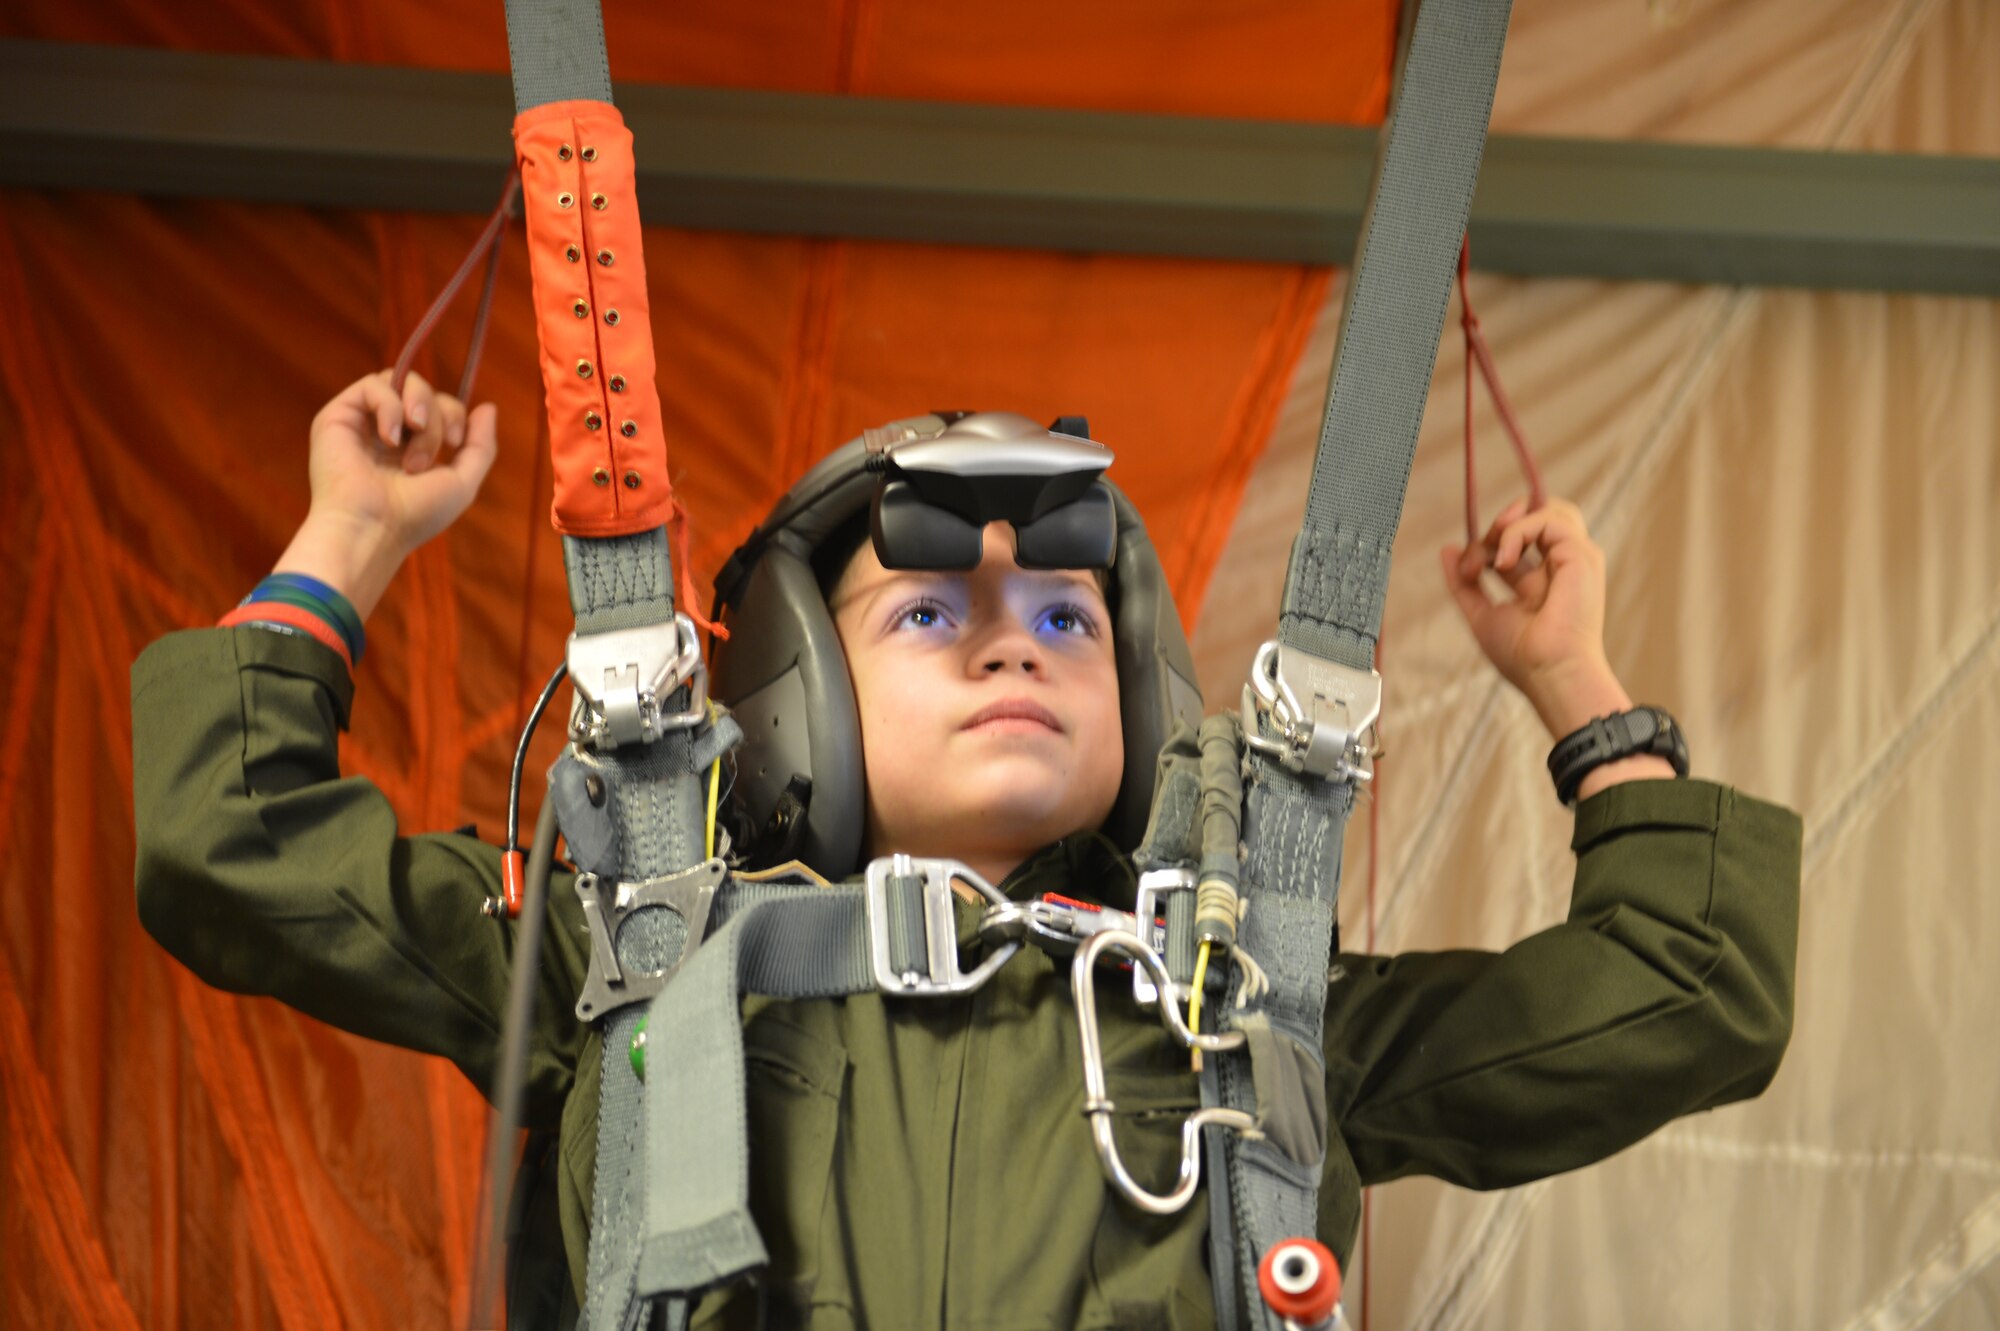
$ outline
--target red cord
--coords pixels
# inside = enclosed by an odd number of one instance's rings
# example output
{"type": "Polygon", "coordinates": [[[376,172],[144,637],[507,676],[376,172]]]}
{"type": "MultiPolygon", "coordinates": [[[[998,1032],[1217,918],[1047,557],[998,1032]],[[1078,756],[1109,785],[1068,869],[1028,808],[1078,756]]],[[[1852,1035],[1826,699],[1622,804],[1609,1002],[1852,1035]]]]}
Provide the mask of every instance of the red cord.
{"type": "MultiPolygon", "coordinates": [[[[1472,239],[1468,235],[1458,248],[1458,323],[1466,339],[1466,545],[1480,539],[1480,496],[1472,446],[1472,374],[1477,369],[1514,447],[1514,457],[1528,485],[1528,511],[1533,512],[1548,502],[1548,492],[1542,488],[1542,476],[1503,387],[1477,313],[1472,310],[1472,290],[1468,281],[1472,267],[1472,239]]],[[[1368,929],[1364,949],[1372,954],[1376,948],[1376,882],[1380,876],[1380,846],[1382,842],[1382,759],[1378,757],[1368,789],[1368,929]]],[[[1365,1186],[1362,1190],[1362,1331],[1368,1331],[1368,1295],[1374,1292],[1372,1226],[1374,1219],[1374,1189],[1365,1186]]],[[[1382,647],[1389,634],[1376,635],[1376,672],[1382,670],[1382,647]]],[[[1385,747],[1380,720],[1376,721],[1376,748],[1385,747]]]]}
{"type": "Polygon", "coordinates": [[[1462,244],[1458,267],[1462,327],[1466,361],[1464,413],[1465,519],[1468,546],[1479,540],[1481,534],[1476,486],[1473,381],[1475,367],[1483,380],[1511,442],[1522,473],[1528,484],[1530,512],[1543,506],[1547,497],[1539,469],[1499,378],[1497,368],[1471,302],[1469,288],[1469,233],[1462,244]]]}
{"type": "Polygon", "coordinates": [[[498,270],[499,244],[521,187],[517,168],[510,168],[498,205],[462,263],[412,331],[395,364],[392,376],[393,390],[399,395],[414,359],[481,260],[487,260],[481,296],[458,393],[460,401],[469,403],[485,337],[498,270]]]}

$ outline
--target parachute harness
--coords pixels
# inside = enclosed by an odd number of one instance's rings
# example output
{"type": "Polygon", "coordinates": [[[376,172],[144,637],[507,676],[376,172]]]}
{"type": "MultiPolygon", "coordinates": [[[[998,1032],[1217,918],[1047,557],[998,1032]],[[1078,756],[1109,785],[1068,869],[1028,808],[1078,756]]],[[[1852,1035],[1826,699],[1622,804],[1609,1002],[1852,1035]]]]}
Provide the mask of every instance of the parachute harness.
{"type": "MultiPolygon", "coordinates": [[[[685,517],[671,494],[641,251],[631,136],[613,105],[596,0],[507,0],[518,115],[515,126],[556,483],[552,518],[562,535],[576,628],[564,667],[576,692],[568,747],[551,772],[523,897],[537,901],[556,824],[577,865],[592,958],[577,1014],[597,1026],[604,1056],[584,1326],[633,1331],[659,1302],[668,1326],[684,1326],[693,1295],[761,1267],[768,1258],[750,1214],[739,994],[805,998],[874,991],[916,999],[967,993],[1004,965],[1025,939],[1076,946],[1072,977],[1084,1050],[1085,1112],[1108,1179],[1128,1201],[1146,1211],[1174,1211],[1193,1198],[1205,1153],[1221,1181],[1210,1187],[1210,1246],[1219,1326],[1298,1326],[1307,1305],[1272,1300],[1307,1278],[1293,1235],[1312,1234],[1327,1131],[1321,1030],[1342,838],[1356,787],[1369,781],[1382,680],[1371,668],[1392,546],[1452,274],[1461,247],[1510,0],[1425,0],[1400,66],[1348,291],[1307,515],[1294,547],[1277,638],[1257,653],[1238,713],[1184,728],[1162,754],[1130,920],[1059,904],[1012,902],[957,862],[899,856],[870,864],[864,883],[829,887],[806,876],[730,877],[715,826],[721,760],[742,736],[707,699],[697,619],[677,611],[671,545],[680,557],[678,606],[697,606],[687,573],[685,517]],[[1122,1168],[1097,1051],[1096,962],[1130,958],[1136,999],[1154,1003],[1174,1039],[1210,1056],[1200,1064],[1203,1106],[1184,1125],[1181,1170],[1168,1193],[1150,1193],[1122,1168]],[[990,903],[984,923],[995,946],[969,971],[950,928],[954,882],[966,883],[990,903]],[[1260,1297],[1251,1293],[1262,1260],[1280,1252],[1260,1297]],[[1203,998],[1232,995],[1200,1030],[1203,998]]],[[[515,989],[532,989],[534,920],[525,921],[515,989]]],[[[508,201],[488,226],[488,270],[508,201]]],[[[526,1027],[510,1003],[509,1046],[526,1027]]]]}

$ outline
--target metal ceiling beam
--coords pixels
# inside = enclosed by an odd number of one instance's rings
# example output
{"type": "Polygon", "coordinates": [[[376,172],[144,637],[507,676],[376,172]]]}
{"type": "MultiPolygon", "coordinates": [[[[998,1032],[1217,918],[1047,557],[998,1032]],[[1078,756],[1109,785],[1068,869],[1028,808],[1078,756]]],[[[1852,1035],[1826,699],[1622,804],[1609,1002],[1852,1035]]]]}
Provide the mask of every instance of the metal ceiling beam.
{"type": "MultiPolygon", "coordinates": [[[[1344,263],[1350,259],[1375,147],[1371,129],[627,85],[616,96],[639,141],[641,209],[650,222],[726,230],[1289,262],[1344,263]]],[[[486,212],[510,155],[511,95],[506,77],[337,63],[10,40],[0,42],[0,184],[420,211],[486,212]]],[[[1472,223],[1478,267],[1519,274],[2000,295],[2000,159],[1810,152],[1494,135],[1489,141],[1472,223]]]]}

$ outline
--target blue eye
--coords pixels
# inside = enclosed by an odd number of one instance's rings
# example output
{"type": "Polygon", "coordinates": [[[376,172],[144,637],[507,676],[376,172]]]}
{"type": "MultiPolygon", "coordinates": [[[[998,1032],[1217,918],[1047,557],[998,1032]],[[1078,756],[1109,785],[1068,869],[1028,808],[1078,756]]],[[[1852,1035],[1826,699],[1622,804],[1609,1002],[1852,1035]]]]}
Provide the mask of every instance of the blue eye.
{"type": "Polygon", "coordinates": [[[1042,624],[1060,634],[1069,635],[1095,636],[1098,628],[1090,615],[1082,608],[1074,604],[1065,603],[1051,607],[1042,615],[1042,624]]]}
{"type": "Polygon", "coordinates": [[[912,602],[898,610],[891,620],[891,628],[898,630],[910,629],[919,630],[928,630],[946,625],[949,621],[945,607],[936,601],[926,598],[912,602]]]}

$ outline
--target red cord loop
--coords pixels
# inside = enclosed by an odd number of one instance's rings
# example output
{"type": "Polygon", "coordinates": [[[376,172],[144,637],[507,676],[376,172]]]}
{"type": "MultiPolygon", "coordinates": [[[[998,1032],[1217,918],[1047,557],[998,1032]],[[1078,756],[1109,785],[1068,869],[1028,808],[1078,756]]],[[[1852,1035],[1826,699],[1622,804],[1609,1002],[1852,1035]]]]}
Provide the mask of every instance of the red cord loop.
{"type": "Polygon", "coordinates": [[[478,264],[484,258],[486,267],[465,365],[456,396],[469,406],[489,321],[492,300],[497,278],[500,244],[519,193],[520,181],[518,167],[510,167],[499,203],[461,265],[413,329],[397,359],[392,374],[392,387],[399,397],[413,361],[478,264]]]}
{"type": "Polygon", "coordinates": [[[1476,484],[1473,381],[1475,368],[1484,381],[1511,443],[1530,492],[1529,511],[1543,507],[1547,497],[1540,472],[1498,375],[1497,369],[1469,297],[1469,233],[1463,242],[1458,266],[1461,319],[1466,360],[1464,411],[1465,516],[1467,545],[1478,542],[1481,534],[1476,484]]]}

